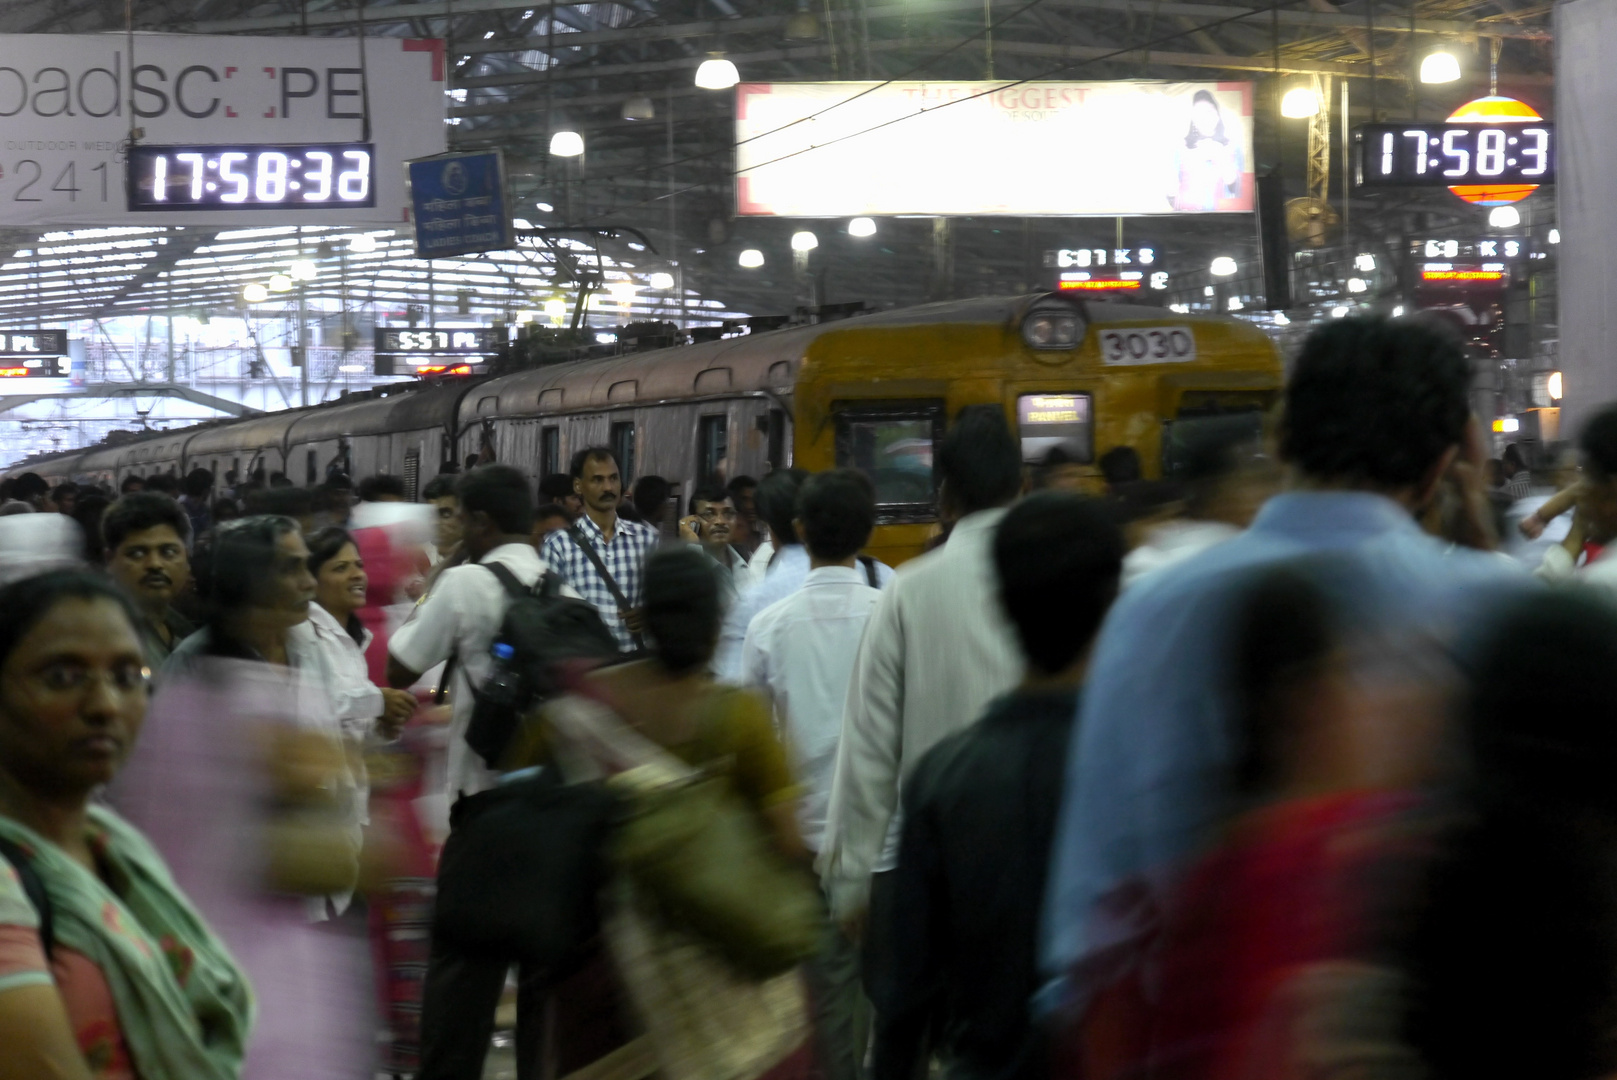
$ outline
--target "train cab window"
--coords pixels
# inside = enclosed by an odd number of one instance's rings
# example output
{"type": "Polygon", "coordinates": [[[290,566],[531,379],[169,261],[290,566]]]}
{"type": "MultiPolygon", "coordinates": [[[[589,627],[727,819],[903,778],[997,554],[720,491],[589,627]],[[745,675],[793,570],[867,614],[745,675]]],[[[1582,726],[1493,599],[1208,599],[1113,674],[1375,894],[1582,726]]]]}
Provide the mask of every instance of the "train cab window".
{"type": "Polygon", "coordinates": [[[1256,444],[1263,441],[1265,416],[1279,395],[1277,390],[1231,390],[1227,391],[1185,391],[1181,396],[1176,416],[1162,423],[1162,468],[1165,479],[1175,477],[1184,469],[1191,455],[1191,448],[1201,440],[1200,432],[1217,430],[1221,439],[1244,436],[1256,444]]]}
{"type": "Polygon", "coordinates": [[[1023,461],[1030,463],[1042,463],[1051,450],[1060,446],[1075,463],[1086,464],[1093,462],[1092,398],[1087,394],[1026,394],[1018,397],[1017,412],[1023,461]]]}
{"type": "Polygon", "coordinates": [[[931,400],[834,404],[836,466],[857,468],[869,476],[876,490],[878,523],[934,520],[936,489],[934,454],[944,430],[944,402],[931,400]]]}
{"type": "Polygon", "coordinates": [[[546,426],[541,429],[540,451],[541,476],[547,476],[561,471],[559,426],[546,426]]]}
{"type": "Polygon", "coordinates": [[[727,418],[724,414],[700,417],[698,434],[699,438],[698,457],[700,468],[699,478],[723,477],[728,475],[728,441],[727,418]]]}
{"type": "Polygon", "coordinates": [[[619,466],[621,482],[626,489],[633,481],[635,476],[635,451],[636,447],[635,432],[635,424],[631,421],[612,423],[611,428],[611,446],[619,466]]]}

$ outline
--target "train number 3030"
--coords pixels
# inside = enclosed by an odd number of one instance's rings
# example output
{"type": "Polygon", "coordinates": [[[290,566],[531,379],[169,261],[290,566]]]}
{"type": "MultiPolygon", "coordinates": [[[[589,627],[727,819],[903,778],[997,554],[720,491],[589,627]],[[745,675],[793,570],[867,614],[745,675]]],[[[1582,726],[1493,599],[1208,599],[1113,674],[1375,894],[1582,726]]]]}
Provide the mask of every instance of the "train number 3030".
{"type": "Polygon", "coordinates": [[[1104,364],[1121,365],[1194,362],[1197,354],[1195,338],[1189,329],[1184,327],[1141,327],[1126,329],[1104,330],[1099,337],[1104,364]]]}

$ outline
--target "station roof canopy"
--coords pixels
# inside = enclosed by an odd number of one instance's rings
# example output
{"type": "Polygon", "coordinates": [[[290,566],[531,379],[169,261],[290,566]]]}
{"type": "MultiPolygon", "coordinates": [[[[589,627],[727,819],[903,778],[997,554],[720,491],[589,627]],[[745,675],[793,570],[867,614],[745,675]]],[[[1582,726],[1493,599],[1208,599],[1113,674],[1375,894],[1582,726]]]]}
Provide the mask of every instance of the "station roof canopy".
{"type": "MultiPolygon", "coordinates": [[[[547,291],[569,289],[568,259],[600,251],[603,266],[640,271],[678,261],[687,293],[717,298],[725,309],[763,313],[784,310],[800,287],[779,258],[762,273],[737,269],[738,250],[767,243],[782,251],[790,223],[733,217],[733,95],[694,86],[696,66],[716,52],[735,62],[746,82],[857,79],[1242,79],[1315,74],[1373,80],[1385,115],[1404,116],[1418,59],[1439,44],[1477,53],[1471,70],[1485,74],[1493,50],[1502,91],[1531,86],[1548,97],[1550,4],[1527,0],[1278,0],[972,0],[637,0],[543,3],[536,0],[146,0],[134,6],[134,30],[255,35],[370,35],[447,38],[450,74],[447,119],[452,149],[503,148],[515,204],[537,227],[589,226],[528,244],[519,252],[437,263],[432,273],[410,257],[408,238],[378,231],[375,251],[354,252],[349,228],[0,230],[0,322],[66,320],[140,311],[180,313],[240,306],[241,290],[301,257],[317,261],[316,293],[357,302],[413,302],[467,292],[508,308],[531,307],[547,291]],[[585,133],[589,153],[582,169],[547,155],[549,134],[563,124],[585,133]]],[[[893,221],[880,256],[842,267],[839,292],[901,302],[923,299],[935,257],[927,221],[893,221]]],[[[1007,291],[1020,285],[1035,227],[1004,219],[961,233],[953,257],[963,290],[1007,291]]],[[[0,34],[125,31],[125,4],[114,0],[12,0],[0,9],[0,34]]],[[[1182,237],[1212,236],[1228,222],[1175,222],[1182,237]]],[[[1260,93],[1260,113],[1274,105],[1260,93]]]]}

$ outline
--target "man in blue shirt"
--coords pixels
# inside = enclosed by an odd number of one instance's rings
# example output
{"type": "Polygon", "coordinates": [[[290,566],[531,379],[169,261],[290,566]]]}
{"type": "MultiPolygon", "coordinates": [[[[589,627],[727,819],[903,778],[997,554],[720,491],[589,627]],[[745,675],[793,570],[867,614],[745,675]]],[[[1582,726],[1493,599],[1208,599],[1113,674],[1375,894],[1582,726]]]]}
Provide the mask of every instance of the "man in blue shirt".
{"type": "Polygon", "coordinates": [[[1115,606],[1097,644],[1068,765],[1045,902],[1041,958],[1044,974],[1055,979],[1038,1002],[1043,1009],[1081,1010],[1087,997],[1139,956],[1176,873],[1204,842],[1228,809],[1228,773],[1234,756],[1223,626],[1229,604],[1261,569],[1295,558],[1321,563],[1379,674],[1430,679],[1430,671],[1408,666],[1438,662],[1469,616],[1523,577],[1497,555],[1458,548],[1423,532],[1414,519],[1460,477],[1482,483],[1481,459],[1467,395],[1471,372],[1459,342],[1431,327],[1375,317],[1331,322],[1312,333],[1295,363],[1286,391],[1279,450],[1291,474],[1290,490],[1270,500],[1246,533],[1142,582],[1115,606]]]}

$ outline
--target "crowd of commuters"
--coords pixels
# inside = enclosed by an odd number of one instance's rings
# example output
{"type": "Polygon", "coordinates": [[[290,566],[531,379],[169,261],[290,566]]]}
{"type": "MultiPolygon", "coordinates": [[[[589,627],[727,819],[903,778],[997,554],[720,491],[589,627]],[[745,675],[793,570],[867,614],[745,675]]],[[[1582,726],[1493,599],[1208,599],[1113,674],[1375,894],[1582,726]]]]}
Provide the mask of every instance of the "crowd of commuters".
{"type": "Polygon", "coordinates": [[[1420,321],[1351,318],[1319,327],[1300,348],[1276,413],[1178,422],[1155,480],[1135,448],[1060,446],[1029,463],[999,406],[964,406],[936,447],[937,538],[897,571],[865,554],[879,521],[875,487],[855,468],[704,479],[688,489],[644,475],[627,491],[613,450],[592,446],[540,481],[493,460],[430,480],[419,495],[388,474],[298,488],[279,473],[130,477],[118,489],[16,476],[0,497],[0,1080],[362,1080],[379,1072],[437,1080],[481,1078],[500,1001],[514,987],[517,1076],[692,1080],[1016,1080],[1597,1077],[1617,1076],[1617,803],[1608,780],[1617,629],[1617,405],[1596,411],[1567,461],[1511,445],[1492,461],[1467,401],[1472,371],[1458,343],[1420,321]]]}

